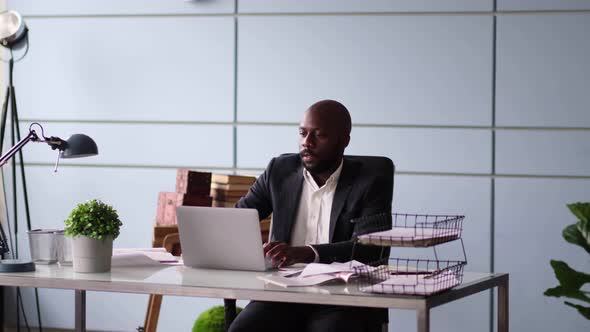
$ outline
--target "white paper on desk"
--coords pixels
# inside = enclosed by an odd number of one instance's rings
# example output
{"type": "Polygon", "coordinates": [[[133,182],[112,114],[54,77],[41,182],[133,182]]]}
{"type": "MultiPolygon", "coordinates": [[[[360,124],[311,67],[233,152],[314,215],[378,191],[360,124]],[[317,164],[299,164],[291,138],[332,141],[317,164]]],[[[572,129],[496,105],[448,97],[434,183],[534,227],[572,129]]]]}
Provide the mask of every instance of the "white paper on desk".
{"type": "Polygon", "coordinates": [[[355,271],[354,268],[365,265],[355,260],[343,263],[338,262],[334,262],[330,264],[315,263],[311,263],[306,266],[301,273],[300,277],[304,278],[316,275],[329,274],[340,273],[344,272],[347,273],[351,273],[355,271]]]}
{"type": "Polygon", "coordinates": [[[143,266],[159,266],[163,265],[159,262],[150,258],[144,254],[140,252],[129,252],[127,253],[123,253],[113,254],[112,261],[111,265],[115,267],[143,266]]]}
{"type": "Polygon", "coordinates": [[[316,285],[332,280],[338,279],[338,277],[334,275],[319,275],[311,276],[303,278],[299,277],[283,277],[278,275],[274,275],[270,275],[262,276],[258,276],[257,278],[266,282],[277,285],[283,287],[297,287],[312,286],[316,285]]]}
{"type": "Polygon", "coordinates": [[[140,253],[146,256],[155,261],[162,263],[174,263],[178,262],[178,259],[168,252],[163,248],[113,248],[113,256],[124,254],[135,253],[140,253]]]}
{"type": "Polygon", "coordinates": [[[280,268],[279,269],[276,273],[277,275],[285,277],[290,277],[301,273],[305,267],[305,265],[303,264],[297,264],[297,265],[280,268]]]}

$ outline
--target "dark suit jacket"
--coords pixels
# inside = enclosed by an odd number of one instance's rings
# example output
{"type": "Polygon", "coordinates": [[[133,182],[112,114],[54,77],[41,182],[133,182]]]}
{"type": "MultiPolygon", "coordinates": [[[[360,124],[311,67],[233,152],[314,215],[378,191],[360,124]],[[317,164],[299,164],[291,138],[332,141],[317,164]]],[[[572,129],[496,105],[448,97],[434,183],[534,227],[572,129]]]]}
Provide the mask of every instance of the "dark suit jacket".
{"type": "MultiPolygon", "coordinates": [[[[312,245],[318,252],[321,264],[336,261],[344,262],[354,259],[368,263],[389,257],[389,250],[378,247],[357,245],[353,252],[353,236],[359,234],[358,224],[352,223],[350,219],[382,213],[391,213],[391,205],[393,193],[393,183],[394,165],[390,159],[382,157],[345,156],[341,173],[334,197],[331,211],[328,244],[312,245]]],[[[289,243],[299,204],[304,179],[301,160],[299,154],[284,154],[271,160],[263,174],[259,177],[246,195],[237,202],[236,207],[257,209],[261,220],[273,213],[272,232],[272,240],[289,243]]],[[[378,229],[391,228],[390,225],[377,225],[378,229]]],[[[372,230],[364,226],[363,234],[372,230]]]]}

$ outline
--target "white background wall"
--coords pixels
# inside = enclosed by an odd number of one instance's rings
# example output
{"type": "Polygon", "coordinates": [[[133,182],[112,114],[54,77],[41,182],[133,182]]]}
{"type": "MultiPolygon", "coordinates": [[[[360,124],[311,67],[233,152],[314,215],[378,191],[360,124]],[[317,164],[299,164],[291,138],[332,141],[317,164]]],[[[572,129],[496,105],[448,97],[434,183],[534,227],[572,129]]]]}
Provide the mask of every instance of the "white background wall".
{"type": "MultiPolygon", "coordinates": [[[[330,98],[342,101],[350,109],[354,124],[349,154],[388,155],[396,164],[394,211],[466,214],[464,235],[469,261],[467,270],[510,272],[511,327],[513,331],[587,330],[588,323],[559,300],[542,296],[543,290],[556,285],[548,260],[563,259],[579,269],[588,271],[588,257],[583,251],[563,242],[560,229],[574,221],[564,205],[572,201],[590,201],[590,61],[590,0],[303,0],[116,1],[12,0],[6,5],[23,13],[30,30],[30,52],[14,69],[22,131],[33,121],[43,122],[47,134],[60,136],[82,131],[97,139],[100,156],[63,162],[58,173],[51,173],[55,155],[44,146],[29,145],[25,148],[26,170],[34,228],[62,228],[64,218],[77,202],[97,197],[116,206],[125,224],[116,247],[149,247],[158,191],[174,191],[175,168],[186,167],[215,171],[259,174],[273,155],[296,151],[296,128],[302,112],[316,100],[330,98]]],[[[130,331],[143,323],[148,296],[89,292],[87,325],[91,330],[130,331]]],[[[493,326],[491,296],[486,293],[432,310],[432,331],[487,331],[493,326]]],[[[165,297],[159,324],[161,331],[188,331],[199,313],[221,300],[165,297]]],[[[39,290],[44,326],[73,328],[73,292],[57,290],[39,290]]],[[[415,327],[413,311],[395,311],[390,314],[390,331],[412,331],[415,327]]],[[[30,321],[36,322],[31,291],[25,295],[30,321]]],[[[27,255],[25,235],[20,235],[22,254],[27,255]]],[[[25,229],[22,208],[18,218],[25,229]]]]}

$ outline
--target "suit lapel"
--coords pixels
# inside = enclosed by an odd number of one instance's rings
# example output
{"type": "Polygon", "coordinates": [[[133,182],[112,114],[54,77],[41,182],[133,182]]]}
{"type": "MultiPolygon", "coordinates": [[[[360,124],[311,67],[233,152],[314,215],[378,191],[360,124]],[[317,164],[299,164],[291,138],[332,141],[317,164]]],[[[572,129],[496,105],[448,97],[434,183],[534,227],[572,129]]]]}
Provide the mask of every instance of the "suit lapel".
{"type": "Polygon", "coordinates": [[[342,170],[334,196],[331,211],[330,217],[329,234],[329,242],[332,242],[336,225],[351,189],[354,181],[356,170],[355,164],[345,158],[343,162],[342,170]]]}
{"type": "Polygon", "coordinates": [[[281,206],[281,210],[287,214],[280,217],[284,221],[279,229],[277,229],[275,235],[272,240],[284,241],[288,243],[290,242],[292,229],[297,213],[300,200],[303,183],[303,175],[302,168],[298,167],[294,172],[288,175],[284,182],[286,190],[282,191],[281,197],[281,201],[278,206],[281,206]]]}

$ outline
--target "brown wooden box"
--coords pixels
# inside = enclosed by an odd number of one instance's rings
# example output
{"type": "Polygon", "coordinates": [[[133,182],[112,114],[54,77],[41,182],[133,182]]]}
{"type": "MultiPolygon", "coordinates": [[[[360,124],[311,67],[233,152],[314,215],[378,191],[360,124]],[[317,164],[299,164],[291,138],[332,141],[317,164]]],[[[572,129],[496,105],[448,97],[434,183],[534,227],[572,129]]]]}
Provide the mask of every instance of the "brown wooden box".
{"type": "Polygon", "coordinates": [[[160,192],[158,195],[158,203],[156,217],[156,225],[169,225],[176,224],[176,206],[212,206],[212,199],[210,196],[200,195],[194,195],[169,192],[160,192]]]}
{"type": "Polygon", "coordinates": [[[211,186],[211,172],[203,172],[193,171],[186,169],[177,169],[176,186],[176,193],[184,193],[194,195],[209,195],[210,190],[211,186]]]}
{"type": "Polygon", "coordinates": [[[236,202],[242,197],[246,195],[248,191],[246,190],[233,191],[229,191],[221,189],[217,189],[213,188],[210,191],[210,196],[214,198],[213,199],[221,201],[236,201],[236,202]]]}
{"type": "Polygon", "coordinates": [[[163,245],[163,240],[166,235],[171,234],[178,233],[178,226],[176,225],[155,225],[154,228],[153,243],[153,247],[162,247],[163,245]]]}

